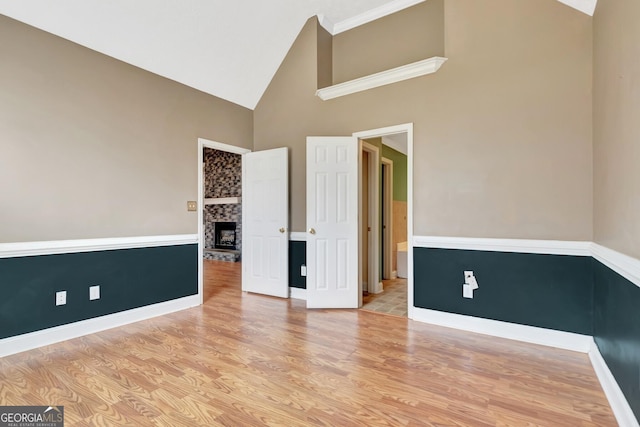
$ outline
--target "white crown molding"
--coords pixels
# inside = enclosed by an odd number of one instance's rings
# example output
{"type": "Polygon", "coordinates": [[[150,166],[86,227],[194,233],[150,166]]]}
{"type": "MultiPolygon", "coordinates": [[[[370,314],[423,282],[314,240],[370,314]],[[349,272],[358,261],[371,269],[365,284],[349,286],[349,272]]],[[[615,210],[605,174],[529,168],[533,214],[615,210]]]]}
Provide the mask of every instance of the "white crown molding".
{"type": "Polygon", "coordinates": [[[588,354],[594,339],[590,336],[506,322],[493,320],[414,307],[412,311],[413,315],[412,320],[477,333],[535,344],[575,351],[588,354]]]}
{"type": "Polygon", "coordinates": [[[198,243],[198,236],[194,234],[187,235],[146,236],[136,237],[108,238],[50,241],[7,243],[0,243],[0,258],[7,258],[46,255],[72,253],[89,252],[124,249],[170,246],[192,244],[198,243]]]}
{"type": "Polygon", "coordinates": [[[564,255],[587,256],[591,256],[591,242],[583,241],[530,240],[522,239],[504,239],[482,238],[450,237],[434,236],[414,236],[413,241],[413,247],[449,249],[476,250],[503,252],[528,253],[554,255],[564,255]]]}
{"type": "Polygon", "coordinates": [[[317,90],[316,95],[323,100],[328,100],[398,82],[434,73],[438,71],[447,58],[439,57],[433,57],[363,77],[317,90]]]}
{"type": "Polygon", "coordinates": [[[590,16],[594,16],[595,9],[597,4],[597,0],[557,0],[564,4],[584,13],[590,16]]]}
{"type": "Polygon", "coordinates": [[[43,330],[7,338],[0,340],[0,357],[6,356],[90,334],[159,316],[200,305],[200,300],[198,294],[182,298],[103,316],[72,323],[43,330]]]}
{"type": "Polygon", "coordinates": [[[317,17],[319,24],[328,32],[332,35],[333,35],[334,28],[335,24],[328,18],[326,16],[322,14],[318,14],[317,17]]]}
{"type": "Polygon", "coordinates": [[[623,254],[595,243],[593,243],[591,247],[592,256],[597,260],[619,274],[639,287],[640,287],[640,260],[623,254]]]}
{"type": "Polygon", "coordinates": [[[331,30],[325,27],[331,34],[335,35],[349,30],[402,10],[423,2],[425,0],[395,0],[345,20],[337,23],[331,26],[331,30]]]}
{"type": "Polygon", "coordinates": [[[305,300],[307,299],[307,293],[306,289],[297,288],[293,287],[290,287],[290,298],[294,299],[305,300]]]}
{"type": "Polygon", "coordinates": [[[294,241],[306,241],[306,239],[307,237],[305,232],[290,232],[290,235],[289,240],[294,241]]]}
{"type": "Polygon", "coordinates": [[[640,425],[623,393],[601,354],[595,341],[589,351],[589,357],[597,377],[601,385],[619,425],[626,427],[639,427],[640,425]]]}
{"type": "MultiPolygon", "coordinates": [[[[423,2],[425,0],[395,0],[355,16],[339,22],[333,23],[322,15],[318,15],[319,22],[330,34],[336,35],[392,14],[423,2]]],[[[564,4],[588,15],[593,16],[597,4],[597,0],[557,0],[564,4]]]]}

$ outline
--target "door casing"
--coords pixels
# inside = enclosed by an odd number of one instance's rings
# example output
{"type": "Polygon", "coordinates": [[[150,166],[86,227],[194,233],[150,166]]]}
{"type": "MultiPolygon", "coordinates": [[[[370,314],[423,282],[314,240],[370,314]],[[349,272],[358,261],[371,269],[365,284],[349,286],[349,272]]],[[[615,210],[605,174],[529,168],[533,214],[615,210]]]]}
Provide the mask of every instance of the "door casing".
{"type": "Polygon", "coordinates": [[[393,264],[392,259],[393,252],[392,247],[393,225],[393,211],[392,207],[393,195],[393,161],[382,156],[381,161],[381,168],[384,170],[382,182],[383,194],[381,203],[382,209],[382,224],[383,228],[381,233],[382,239],[381,243],[383,256],[382,259],[382,279],[392,279],[393,264]]]}
{"type": "MultiPolygon", "coordinates": [[[[368,152],[368,187],[366,190],[359,184],[359,209],[363,206],[363,196],[362,191],[368,191],[368,207],[367,212],[360,211],[359,220],[364,222],[363,213],[368,216],[368,222],[371,229],[368,235],[368,239],[364,239],[364,236],[360,235],[359,242],[359,249],[360,287],[363,286],[364,269],[363,261],[366,256],[368,291],[371,293],[378,293],[382,292],[382,287],[380,281],[380,207],[380,170],[379,166],[380,162],[380,150],[375,146],[365,141],[360,140],[360,152],[359,161],[363,162],[363,152],[368,152]]],[[[365,170],[362,164],[359,164],[359,172],[365,170]]],[[[359,224],[359,229],[364,233],[364,229],[363,224],[359,224]]],[[[364,289],[360,289],[361,294],[364,289]]],[[[359,176],[363,176],[360,172],[359,176]]]]}

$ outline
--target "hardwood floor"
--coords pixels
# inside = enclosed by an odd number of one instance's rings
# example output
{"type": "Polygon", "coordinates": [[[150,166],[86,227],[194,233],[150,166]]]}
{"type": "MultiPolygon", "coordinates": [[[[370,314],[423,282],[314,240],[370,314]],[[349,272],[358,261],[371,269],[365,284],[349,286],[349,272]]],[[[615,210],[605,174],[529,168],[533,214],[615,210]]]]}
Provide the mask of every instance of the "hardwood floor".
{"type": "Polygon", "coordinates": [[[289,426],[323,425],[330,426],[617,426],[586,355],[427,325],[403,318],[356,310],[306,310],[304,301],[286,300],[241,293],[239,284],[240,264],[206,261],[205,305],[0,359],[0,405],[65,405],[66,426],[113,425],[158,426],[256,426],[260,425],[289,426]]]}

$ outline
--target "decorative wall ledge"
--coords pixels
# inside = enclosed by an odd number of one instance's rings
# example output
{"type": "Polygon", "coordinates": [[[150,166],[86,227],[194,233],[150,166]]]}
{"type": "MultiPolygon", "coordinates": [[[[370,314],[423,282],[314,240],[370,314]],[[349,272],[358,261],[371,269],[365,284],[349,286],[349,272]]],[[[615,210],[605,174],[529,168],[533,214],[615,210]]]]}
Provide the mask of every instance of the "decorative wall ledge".
{"type": "Polygon", "coordinates": [[[447,59],[443,57],[434,57],[416,62],[356,79],[317,90],[316,95],[323,100],[327,100],[359,92],[398,82],[437,72],[447,59]]]}
{"type": "Polygon", "coordinates": [[[210,205],[231,204],[236,204],[240,203],[240,198],[238,197],[229,197],[225,198],[205,198],[204,201],[204,205],[210,205]]]}

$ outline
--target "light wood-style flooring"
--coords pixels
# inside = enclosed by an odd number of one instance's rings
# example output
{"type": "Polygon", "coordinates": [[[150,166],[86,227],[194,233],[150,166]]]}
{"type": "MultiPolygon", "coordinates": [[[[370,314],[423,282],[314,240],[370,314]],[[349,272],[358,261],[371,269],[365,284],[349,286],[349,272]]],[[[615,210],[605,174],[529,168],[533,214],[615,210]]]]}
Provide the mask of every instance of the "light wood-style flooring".
{"type": "Polygon", "coordinates": [[[306,310],[304,301],[280,299],[241,293],[239,284],[240,264],[206,261],[206,303],[202,306],[0,359],[0,405],[65,405],[66,426],[218,426],[535,426],[613,426],[617,425],[586,355],[427,325],[402,318],[358,310],[306,310]]]}

